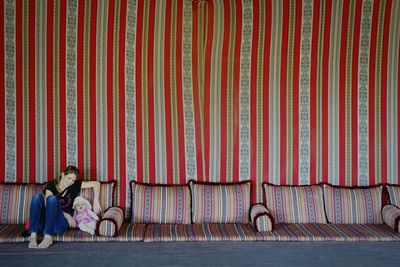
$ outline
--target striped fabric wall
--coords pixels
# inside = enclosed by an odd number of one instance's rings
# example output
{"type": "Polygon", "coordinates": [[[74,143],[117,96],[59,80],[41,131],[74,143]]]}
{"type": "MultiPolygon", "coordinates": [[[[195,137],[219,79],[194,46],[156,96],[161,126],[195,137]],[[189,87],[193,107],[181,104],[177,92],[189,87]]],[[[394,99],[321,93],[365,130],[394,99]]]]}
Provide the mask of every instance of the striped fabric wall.
{"type": "Polygon", "coordinates": [[[252,179],[252,202],[260,202],[262,198],[261,181],[279,184],[312,184],[322,181],[343,185],[365,185],[383,182],[399,184],[400,136],[400,107],[398,103],[400,83],[400,1],[390,0],[360,1],[312,0],[214,0],[173,0],[169,1],[121,0],[3,0],[0,4],[0,98],[0,171],[0,182],[44,182],[52,179],[68,164],[78,165],[86,179],[104,181],[117,179],[117,204],[129,207],[129,180],[150,183],[182,184],[189,180],[230,182],[252,179]]]}

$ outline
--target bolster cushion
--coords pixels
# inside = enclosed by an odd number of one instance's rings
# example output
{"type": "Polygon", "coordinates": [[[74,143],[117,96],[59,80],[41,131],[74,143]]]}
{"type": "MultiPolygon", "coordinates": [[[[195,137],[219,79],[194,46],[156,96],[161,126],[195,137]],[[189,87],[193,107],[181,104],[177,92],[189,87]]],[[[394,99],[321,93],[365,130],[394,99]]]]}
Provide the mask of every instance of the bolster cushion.
{"type": "Polygon", "coordinates": [[[118,232],[122,225],[124,218],[124,216],[122,208],[118,207],[112,207],[108,209],[107,209],[104,214],[102,218],[97,222],[96,229],[96,234],[99,236],[114,236],[114,237],[118,235],[118,232]]]}
{"type": "Polygon", "coordinates": [[[193,223],[249,223],[250,199],[250,190],[251,182],[247,181],[229,184],[207,183],[202,183],[191,181],[190,186],[192,194],[192,207],[193,223]]]}
{"type": "Polygon", "coordinates": [[[191,223],[190,212],[191,201],[190,196],[190,188],[186,185],[156,185],[140,184],[134,181],[131,181],[132,213],[132,223],[140,223],[179,224],[187,224],[191,223]]]}
{"type": "Polygon", "coordinates": [[[382,186],[360,187],[342,187],[325,184],[324,189],[326,214],[329,222],[336,224],[382,224],[381,210],[382,206],[382,186]]]}
{"type": "Polygon", "coordinates": [[[322,187],[318,185],[306,186],[302,186],[282,185],[282,186],[263,183],[263,186],[267,208],[271,213],[276,223],[327,223],[324,211],[323,202],[323,191],[322,187]]]}
{"type": "Polygon", "coordinates": [[[250,217],[251,221],[255,228],[258,232],[263,232],[272,231],[273,229],[273,220],[272,216],[268,210],[264,205],[260,204],[255,204],[251,209],[250,213],[250,217]]]}
{"type": "Polygon", "coordinates": [[[382,212],[382,218],[384,223],[393,229],[394,229],[395,232],[399,232],[400,216],[400,210],[397,206],[391,205],[387,205],[383,207],[382,212]]]}
{"type": "Polygon", "coordinates": [[[0,184],[0,224],[24,224],[29,216],[30,207],[32,198],[35,194],[42,193],[43,188],[43,184],[0,184]]]}
{"type": "Polygon", "coordinates": [[[390,204],[394,205],[400,208],[400,186],[392,185],[387,184],[386,187],[388,191],[390,200],[390,204]]]}
{"type": "MultiPolygon", "coordinates": [[[[113,200],[115,184],[115,181],[111,181],[107,182],[100,182],[100,191],[99,200],[101,208],[104,211],[113,206],[113,200]]],[[[86,199],[91,203],[93,203],[94,196],[94,192],[93,188],[86,188],[81,190],[80,195],[86,199]]]]}

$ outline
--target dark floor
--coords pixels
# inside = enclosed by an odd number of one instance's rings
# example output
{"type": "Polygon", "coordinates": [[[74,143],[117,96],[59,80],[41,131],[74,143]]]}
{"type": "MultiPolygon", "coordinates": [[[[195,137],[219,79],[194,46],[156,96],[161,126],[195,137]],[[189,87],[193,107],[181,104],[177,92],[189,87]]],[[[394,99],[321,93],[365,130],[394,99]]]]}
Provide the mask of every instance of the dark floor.
{"type": "Polygon", "coordinates": [[[149,243],[135,242],[125,243],[121,242],[103,243],[69,243],[57,242],[46,250],[28,249],[26,243],[0,243],[0,266],[107,266],[239,266],[381,266],[400,266],[400,242],[351,242],[347,243],[335,242],[236,242],[190,243],[185,242],[175,243],[149,243]]]}

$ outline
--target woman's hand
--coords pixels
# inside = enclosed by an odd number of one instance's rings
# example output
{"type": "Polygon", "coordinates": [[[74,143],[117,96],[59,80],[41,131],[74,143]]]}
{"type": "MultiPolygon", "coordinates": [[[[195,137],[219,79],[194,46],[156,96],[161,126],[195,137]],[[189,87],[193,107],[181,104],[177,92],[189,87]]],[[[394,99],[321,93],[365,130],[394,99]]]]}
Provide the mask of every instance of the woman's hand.
{"type": "Polygon", "coordinates": [[[69,214],[65,212],[64,211],[64,216],[67,220],[70,228],[74,228],[78,226],[77,225],[75,219],[69,214]]]}
{"type": "Polygon", "coordinates": [[[93,205],[93,210],[96,214],[100,214],[102,210],[101,211],[101,207],[100,204],[98,200],[94,200],[93,205]]]}

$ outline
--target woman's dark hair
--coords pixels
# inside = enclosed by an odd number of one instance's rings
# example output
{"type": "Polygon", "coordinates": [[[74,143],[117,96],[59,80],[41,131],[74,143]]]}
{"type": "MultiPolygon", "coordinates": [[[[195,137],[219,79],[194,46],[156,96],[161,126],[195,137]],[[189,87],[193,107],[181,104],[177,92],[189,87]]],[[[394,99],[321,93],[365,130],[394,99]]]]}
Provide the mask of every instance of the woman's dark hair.
{"type": "MultiPolygon", "coordinates": [[[[80,172],[78,168],[76,166],[70,165],[66,167],[62,173],[65,175],[71,174],[71,173],[75,174],[77,179],[79,179],[80,172]]],[[[55,184],[58,185],[61,180],[62,176],[62,174],[60,174],[55,180],[55,184]]]]}

